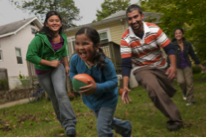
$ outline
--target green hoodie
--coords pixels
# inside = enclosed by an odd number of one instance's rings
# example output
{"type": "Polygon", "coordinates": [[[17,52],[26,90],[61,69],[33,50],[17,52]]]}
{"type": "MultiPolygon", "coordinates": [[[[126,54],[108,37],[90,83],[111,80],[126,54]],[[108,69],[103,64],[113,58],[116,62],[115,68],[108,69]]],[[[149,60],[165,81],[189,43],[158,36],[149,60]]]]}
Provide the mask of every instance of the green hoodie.
{"type": "Polygon", "coordinates": [[[62,47],[59,50],[55,51],[54,51],[50,42],[45,34],[43,34],[37,33],[33,39],[30,43],[28,48],[26,56],[26,60],[34,64],[35,64],[35,68],[41,70],[47,70],[52,69],[52,67],[40,64],[41,59],[49,60],[53,60],[56,59],[60,60],[68,55],[67,48],[67,36],[64,34],[60,34],[62,37],[64,41],[64,43],[62,47]]]}

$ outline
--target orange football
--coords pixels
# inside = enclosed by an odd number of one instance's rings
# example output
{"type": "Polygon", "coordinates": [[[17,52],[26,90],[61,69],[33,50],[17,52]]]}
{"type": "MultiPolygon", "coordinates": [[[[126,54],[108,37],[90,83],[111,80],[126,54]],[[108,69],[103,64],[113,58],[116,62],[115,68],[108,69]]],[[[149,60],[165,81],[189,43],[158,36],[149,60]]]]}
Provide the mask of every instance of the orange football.
{"type": "Polygon", "coordinates": [[[94,80],[90,75],[83,73],[82,74],[78,74],[74,76],[72,80],[73,90],[76,92],[78,92],[80,88],[81,87],[85,86],[89,84],[89,81],[93,81],[94,83],[94,80]]]}

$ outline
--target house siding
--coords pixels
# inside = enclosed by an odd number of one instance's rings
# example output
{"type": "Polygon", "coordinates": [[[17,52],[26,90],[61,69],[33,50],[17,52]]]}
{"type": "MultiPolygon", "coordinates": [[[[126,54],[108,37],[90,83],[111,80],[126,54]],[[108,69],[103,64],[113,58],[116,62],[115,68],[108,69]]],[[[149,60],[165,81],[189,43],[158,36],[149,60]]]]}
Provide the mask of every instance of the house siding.
{"type": "Polygon", "coordinates": [[[26,59],[26,54],[28,46],[31,40],[32,40],[34,36],[35,35],[31,33],[31,27],[32,26],[28,25],[19,32],[17,34],[2,38],[0,38],[0,48],[3,52],[3,59],[4,60],[0,61],[0,68],[6,68],[7,70],[9,81],[9,88],[12,89],[20,87],[21,84],[19,80],[19,75],[20,73],[25,76],[28,76],[28,71],[26,59]],[[21,53],[23,64],[17,64],[16,53],[15,48],[17,48],[21,49],[21,53]]]}
{"type": "Polygon", "coordinates": [[[118,44],[120,43],[120,41],[122,34],[126,28],[125,26],[125,22],[123,21],[114,21],[116,22],[112,22],[105,24],[104,24],[97,26],[93,27],[97,29],[97,30],[108,29],[110,30],[109,34],[110,32],[110,38],[111,36],[110,40],[118,44]]]}
{"type": "Polygon", "coordinates": [[[120,21],[119,23],[117,23],[111,24],[110,29],[111,37],[111,41],[116,42],[114,43],[120,44],[121,37],[123,32],[124,32],[125,28],[124,29],[123,23],[122,25],[120,21]]]}
{"type": "MultiPolygon", "coordinates": [[[[122,34],[126,28],[127,27],[126,24],[125,20],[121,20],[123,21],[116,21],[112,22],[99,25],[95,26],[90,26],[96,29],[97,31],[104,30],[109,30],[109,40],[119,45],[120,43],[121,38],[122,34]]],[[[78,30],[79,29],[76,29],[72,30],[68,31],[70,32],[66,32],[66,33],[68,37],[68,43],[70,43],[72,37],[73,38],[74,38],[76,33],[78,30]]],[[[72,50],[72,48],[70,44],[69,45],[69,52],[73,51],[72,50]]],[[[72,54],[71,52],[70,55],[72,54]]]]}

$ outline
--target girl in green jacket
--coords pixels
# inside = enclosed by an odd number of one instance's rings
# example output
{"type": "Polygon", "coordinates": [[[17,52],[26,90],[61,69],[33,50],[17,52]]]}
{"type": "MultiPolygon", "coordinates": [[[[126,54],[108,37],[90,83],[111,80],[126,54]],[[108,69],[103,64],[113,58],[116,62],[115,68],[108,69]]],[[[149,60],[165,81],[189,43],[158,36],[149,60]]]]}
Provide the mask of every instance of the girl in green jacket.
{"type": "Polygon", "coordinates": [[[26,57],[27,60],[35,64],[35,70],[40,84],[45,90],[48,94],[52,102],[52,104],[58,120],[65,129],[67,136],[75,136],[76,134],[75,128],[76,124],[76,118],[68,97],[66,89],[66,75],[68,74],[69,68],[67,54],[67,39],[66,35],[62,33],[62,19],[60,15],[55,11],[51,11],[46,14],[46,19],[45,19],[43,28],[35,36],[29,45],[26,57]]]}

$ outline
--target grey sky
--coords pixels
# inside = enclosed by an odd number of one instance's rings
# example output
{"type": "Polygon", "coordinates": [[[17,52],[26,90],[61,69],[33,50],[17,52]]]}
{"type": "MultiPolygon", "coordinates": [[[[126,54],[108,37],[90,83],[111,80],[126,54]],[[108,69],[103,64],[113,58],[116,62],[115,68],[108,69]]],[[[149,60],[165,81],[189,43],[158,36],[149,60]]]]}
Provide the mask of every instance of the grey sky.
{"type": "MultiPolygon", "coordinates": [[[[86,24],[91,22],[96,19],[96,10],[101,10],[101,3],[105,2],[103,1],[105,0],[74,0],[75,4],[80,10],[80,16],[83,18],[79,21],[74,23],[78,24],[76,25],[86,24]]],[[[34,16],[27,13],[29,12],[23,11],[15,7],[15,5],[11,5],[13,4],[7,0],[0,0],[0,26],[8,23],[20,20],[25,18],[32,17],[34,16]]],[[[130,0],[131,2],[129,3],[136,3],[139,1],[137,0],[130,0]]]]}

